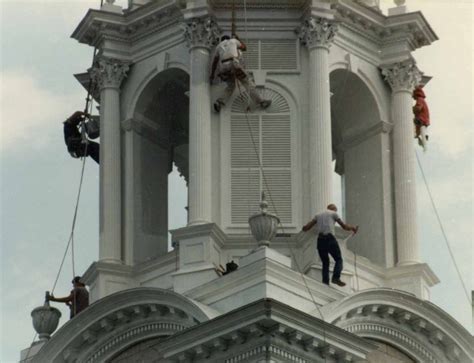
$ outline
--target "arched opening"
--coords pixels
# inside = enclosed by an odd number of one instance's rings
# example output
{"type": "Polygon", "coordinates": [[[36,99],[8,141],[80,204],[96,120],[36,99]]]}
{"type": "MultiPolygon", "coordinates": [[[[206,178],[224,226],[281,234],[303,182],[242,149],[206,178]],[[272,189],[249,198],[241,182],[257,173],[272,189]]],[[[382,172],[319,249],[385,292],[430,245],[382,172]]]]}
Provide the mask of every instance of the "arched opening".
{"type": "Polygon", "coordinates": [[[132,260],[134,264],[155,258],[166,253],[169,248],[169,229],[185,225],[187,220],[187,188],[188,172],[189,88],[189,75],[181,69],[171,68],[159,73],[146,86],[137,101],[133,116],[133,121],[136,125],[133,145],[134,163],[133,167],[134,179],[134,228],[130,251],[133,256],[132,260]]]}
{"type": "Polygon", "coordinates": [[[338,69],[330,73],[332,132],[333,155],[335,162],[335,172],[341,176],[341,196],[345,218],[349,223],[360,225],[359,233],[349,241],[348,247],[356,253],[366,257],[372,261],[383,266],[393,266],[393,241],[391,227],[391,198],[390,175],[391,171],[390,140],[382,121],[377,103],[369,88],[359,76],[345,69],[338,69]]]}
{"type": "Polygon", "coordinates": [[[230,192],[229,198],[230,204],[230,226],[248,230],[248,217],[259,210],[261,192],[265,192],[271,213],[277,214],[285,228],[293,224],[293,204],[292,155],[293,151],[292,142],[292,116],[289,102],[283,95],[271,88],[260,89],[263,98],[272,100],[271,106],[264,110],[254,109],[251,113],[247,113],[248,101],[246,94],[239,94],[234,98],[228,123],[229,141],[229,160],[230,192]]]}

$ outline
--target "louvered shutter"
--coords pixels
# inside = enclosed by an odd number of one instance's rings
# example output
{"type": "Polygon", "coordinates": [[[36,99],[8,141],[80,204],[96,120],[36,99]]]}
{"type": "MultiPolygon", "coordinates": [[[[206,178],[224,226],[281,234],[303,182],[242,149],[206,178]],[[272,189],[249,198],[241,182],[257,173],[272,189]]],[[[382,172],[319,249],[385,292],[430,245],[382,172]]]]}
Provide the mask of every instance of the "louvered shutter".
{"type": "Polygon", "coordinates": [[[287,101],[278,93],[272,90],[266,89],[262,91],[264,97],[272,99],[272,106],[264,112],[253,112],[245,115],[245,96],[237,97],[232,106],[232,110],[230,126],[231,154],[230,170],[231,176],[231,224],[236,225],[247,225],[249,216],[259,211],[259,204],[261,191],[266,191],[270,211],[278,215],[283,224],[292,224],[292,187],[291,162],[292,158],[291,135],[291,122],[290,111],[287,101]],[[259,160],[262,165],[262,170],[259,166],[259,160]]]}
{"type": "Polygon", "coordinates": [[[246,69],[251,70],[283,71],[296,70],[298,69],[298,42],[294,39],[266,39],[262,40],[248,40],[246,43],[247,47],[247,51],[243,53],[244,60],[246,69]]]}
{"type": "Polygon", "coordinates": [[[249,214],[256,210],[258,205],[260,189],[260,175],[258,158],[254,148],[254,142],[256,150],[260,150],[260,128],[259,117],[254,115],[249,115],[247,120],[245,115],[233,113],[231,117],[231,224],[242,224],[247,222],[249,214]],[[252,142],[252,135],[255,136],[252,142]]]}
{"type": "Polygon", "coordinates": [[[271,212],[277,214],[283,223],[291,223],[292,219],[292,210],[291,206],[292,200],[291,175],[291,135],[290,114],[263,114],[261,118],[262,154],[263,176],[264,178],[262,187],[267,193],[269,200],[269,208],[271,212]]]}

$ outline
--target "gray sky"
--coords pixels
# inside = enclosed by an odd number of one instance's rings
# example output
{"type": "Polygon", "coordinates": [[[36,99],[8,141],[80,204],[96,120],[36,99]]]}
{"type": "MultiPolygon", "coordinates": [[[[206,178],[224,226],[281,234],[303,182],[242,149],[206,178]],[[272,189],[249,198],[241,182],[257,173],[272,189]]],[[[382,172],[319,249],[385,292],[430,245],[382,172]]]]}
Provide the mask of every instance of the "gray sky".
{"type": "MultiPolygon", "coordinates": [[[[88,69],[93,50],[68,38],[89,7],[97,7],[100,1],[78,0],[59,1],[49,0],[1,0],[1,91],[0,95],[1,127],[0,159],[1,229],[1,343],[0,362],[18,361],[20,350],[30,345],[34,334],[30,316],[31,309],[43,303],[44,291],[51,289],[68,239],[80,173],[80,162],[68,157],[62,137],[62,121],[76,109],[83,109],[85,93],[71,75],[88,69]]],[[[420,156],[445,229],[468,290],[472,289],[472,249],[473,223],[472,164],[473,36],[472,32],[473,2],[462,0],[436,0],[414,1],[407,0],[408,9],[422,11],[440,38],[439,42],[415,52],[420,69],[433,77],[426,90],[432,116],[429,152],[420,156]]],[[[442,282],[432,289],[432,301],[448,312],[468,329],[472,326],[471,309],[450,258],[418,169],[418,188],[419,220],[423,260],[429,264],[442,282]]],[[[98,256],[98,166],[88,160],[75,237],[76,273],[81,274],[98,256]]],[[[170,228],[185,225],[183,209],[187,197],[178,191],[183,189],[183,181],[174,173],[170,178],[174,209],[170,211],[170,228]]],[[[72,273],[71,259],[68,258],[54,294],[59,295],[68,294],[72,273]]],[[[55,304],[64,313],[60,323],[67,321],[68,311],[60,304],[55,304]]],[[[384,9],[392,1],[382,1],[384,9]]]]}

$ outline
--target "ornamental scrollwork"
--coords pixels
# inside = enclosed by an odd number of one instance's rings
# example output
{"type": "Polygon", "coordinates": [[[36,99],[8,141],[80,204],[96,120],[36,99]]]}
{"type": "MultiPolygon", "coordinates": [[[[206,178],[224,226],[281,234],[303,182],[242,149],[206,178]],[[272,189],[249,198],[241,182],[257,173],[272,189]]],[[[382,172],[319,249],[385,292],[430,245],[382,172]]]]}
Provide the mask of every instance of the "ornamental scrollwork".
{"type": "Polygon", "coordinates": [[[323,47],[329,49],[337,33],[338,29],[338,25],[333,21],[329,20],[325,18],[317,17],[310,17],[303,21],[300,27],[295,30],[302,44],[306,46],[310,49],[316,47],[323,47]]]}
{"type": "Polygon", "coordinates": [[[215,20],[210,17],[203,18],[193,18],[183,24],[184,33],[184,37],[189,48],[200,47],[211,48],[219,42],[220,34],[221,33],[217,24],[215,20]]]}
{"type": "Polygon", "coordinates": [[[116,59],[100,58],[96,63],[89,71],[90,76],[95,84],[99,89],[108,88],[119,88],[123,80],[127,75],[129,68],[128,63],[116,59]]]}
{"type": "Polygon", "coordinates": [[[410,91],[416,86],[420,83],[422,76],[422,72],[419,70],[414,61],[408,61],[396,63],[386,66],[382,68],[382,74],[390,85],[393,91],[397,91],[404,90],[410,91]]]}

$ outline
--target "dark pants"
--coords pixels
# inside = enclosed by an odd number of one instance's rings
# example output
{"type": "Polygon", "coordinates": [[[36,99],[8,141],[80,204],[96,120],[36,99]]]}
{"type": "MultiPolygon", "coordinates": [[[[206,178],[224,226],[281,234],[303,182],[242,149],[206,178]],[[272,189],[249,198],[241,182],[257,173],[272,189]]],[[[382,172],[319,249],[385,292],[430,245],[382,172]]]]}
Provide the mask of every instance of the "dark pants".
{"type": "Polygon", "coordinates": [[[343,267],[343,262],[340,249],[337,241],[332,234],[322,235],[321,233],[318,237],[317,247],[318,251],[322,264],[322,279],[324,284],[329,284],[329,263],[330,265],[329,255],[331,255],[335,261],[335,264],[333,273],[332,280],[339,280],[343,267]]]}
{"type": "Polygon", "coordinates": [[[71,138],[67,140],[68,150],[72,156],[79,158],[80,157],[90,156],[96,163],[100,164],[100,145],[97,143],[89,140],[86,149],[86,144],[82,143],[82,138],[78,139],[79,138],[71,138]]]}

